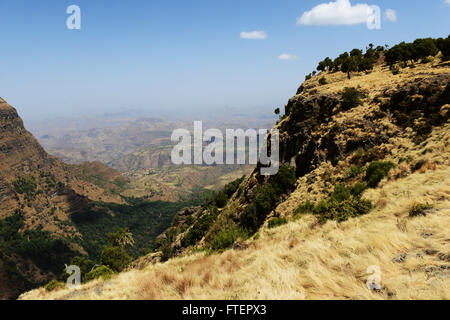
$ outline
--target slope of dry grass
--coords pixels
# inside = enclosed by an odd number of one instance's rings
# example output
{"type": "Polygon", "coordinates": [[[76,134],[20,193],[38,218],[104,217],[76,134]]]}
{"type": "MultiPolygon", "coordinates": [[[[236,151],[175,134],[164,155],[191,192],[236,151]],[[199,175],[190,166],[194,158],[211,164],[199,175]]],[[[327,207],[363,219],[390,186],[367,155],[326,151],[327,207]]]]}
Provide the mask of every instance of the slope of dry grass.
{"type": "MultiPolygon", "coordinates": [[[[373,200],[377,205],[376,209],[368,215],[338,224],[332,221],[322,226],[316,225],[314,216],[307,215],[276,229],[264,229],[259,234],[259,239],[248,241],[249,247],[245,250],[230,250],[221,254],[207,255],[199,253],[174,259],[166,263],[149,266],[143,270],[132,270],[118,275],[108,282],[97,281],[89,283],[77,290],[62,290],[49,293],[42,288],[22,295],[21,299],[450,299],[450,188],[449,143],[450,130],[448,125],[434,132],[427,145],[432,150],[426,156],[428,160],[438,163],[398,179],[392,176],[380,188],[366,191],[365,197],[373,200]],[[367,268],[373,265],[381,267],[381,291],[370,291],[365,284],[368,278],[367,268]],[[415,202],[432,203],[436,210],[424,217],[409,218],[409,210],[415,202]]],[[[409,152],[423,153],[419,147],[409,152]]],[[[288,201],[294,201],[297,197],[294,193],[288,201]]]]}

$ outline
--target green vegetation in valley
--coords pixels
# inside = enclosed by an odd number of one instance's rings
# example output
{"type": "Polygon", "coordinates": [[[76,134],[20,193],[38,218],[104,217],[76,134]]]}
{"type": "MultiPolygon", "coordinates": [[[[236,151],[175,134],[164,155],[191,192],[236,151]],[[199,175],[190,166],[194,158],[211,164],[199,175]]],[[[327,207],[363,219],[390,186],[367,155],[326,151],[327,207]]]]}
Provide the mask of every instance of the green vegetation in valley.
{"type": "Polygon", "coordinates": [[[132,259],[146,254],[148,250],[154,248],[154,240],[170,226],[176,214],[185,207],[196,205],[200,200],[185,202],[165,202],[161,201],[149,202],[140,199],[132,198],[127,198],[128,204],[96,203],[96,206],[91,209],[84,212],[73,214],[71,218],[78,231],[82,234],[82,240],[78,240],[79,244],[88,252],[90,259],[96,260],[100,260],[102,250],[109,243],[106,234],[115,232],[124,228],[129,228],[130,232],[134,235],[135,245],[129,249],[132,259]]]}
{"type": "MultiPolygon", "coordinates": [[[[20,214],[20,212],[16,212],[15,214],[0,221],[0,257],[6,276],[8,282],[21,291],[29,290],[44,283],[38,283],[28,275],[24,274],[19,267],[18,261],[23,260],[30,260],[39,268],[43,271],[58,274],[66,262],[77,254],[70,249],[70,244],[67,239],[55,238],[48,232],[44,231],[40,228],[18,232],[24,227],[24,220],[20,214]]],[[[15,295],[9,298],[17,298],[15,295]]]]}

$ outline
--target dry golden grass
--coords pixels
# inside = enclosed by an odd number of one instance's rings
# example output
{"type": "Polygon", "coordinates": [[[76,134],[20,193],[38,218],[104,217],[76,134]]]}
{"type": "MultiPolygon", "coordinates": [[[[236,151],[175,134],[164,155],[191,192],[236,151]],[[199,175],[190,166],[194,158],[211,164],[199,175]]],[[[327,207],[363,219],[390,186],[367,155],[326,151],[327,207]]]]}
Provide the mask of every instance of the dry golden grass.
{"type": "Polygon", "coordinates": [[[222,254],[207,255],[200,253],[175,259],[163,264],[152,265],[141,271],[133,270],[116,276],[109,282],[91,282],[76,291],[64,290],[48,293],[42,288],[23,295],[21,299],[450,299],[450,280],[447,261],[450,250],[450,180],[442,178],[450,176],[450,167],[442,166],[425,173],[416,172],[406,178],[386,183],[381,189],[371,190],[366,196],[376,201],[383,197],[385,205],[366,216],[342,223],[330,222],[323,226],[310,229],[315,217],[307,216],[276,229],[262,231],[259,240],[253,241],[246,251],[228,251],[222,254]],[[425,217],[408,218],[408,209],[417,199],[435,204],[437,211],[425,217]],[[369,276],[366,271],[370,265],[380,266],[382,290],[377,292],[367,289],[366,282],[369,276]],[[393,262],[392,258],[406,253],[406,260],[401,263],[393,262]]]}

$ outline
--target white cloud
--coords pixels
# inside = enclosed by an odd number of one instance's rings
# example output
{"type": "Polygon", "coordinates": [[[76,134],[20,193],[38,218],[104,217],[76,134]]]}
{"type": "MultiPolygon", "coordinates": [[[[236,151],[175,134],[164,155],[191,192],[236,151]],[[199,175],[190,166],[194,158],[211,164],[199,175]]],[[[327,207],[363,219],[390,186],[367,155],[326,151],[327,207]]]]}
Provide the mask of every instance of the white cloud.
{"type": "MultiPolygon", "coordinates": [[[[391,9],[387,9],[384,14],[386,19],[392,22],[396,22],[397,20],[397,15],[395,10],[391,9]]],[[[449,1],[450,1],[450,0],[446,0],[449,1]]]]}
{"type": "Polygon", "coordinates": [[[240,33],[240,38],[245,39],[259,40],[263,40],[267,38],[267,34],[263,31],[256,31],[248,32],[244,31],[240,33]]]}
{"type": "Polygon", "coordinates": [[[350,0],[337,0],[334,2],[324,3],[319,5],[308,11],[304,12],[302,16],[297,19],[297,25],[351,25],[367,23],[367,22],[373,11],[370,5],[366,4],[360,4],[352,5],[350,0]]]}
{"type": "Polygon", "coordinates": [[[299,58],[299,57],[295,55],[289,54],[283,53],[285,54],[281,54],[278,58],[280,60],[289,61],[298,60],[299,58]]]}
{"type": "Polygon", "coordinates": [[[450,0],[444,0],[444,2],[445,4],[450,5],[450,0]]]}

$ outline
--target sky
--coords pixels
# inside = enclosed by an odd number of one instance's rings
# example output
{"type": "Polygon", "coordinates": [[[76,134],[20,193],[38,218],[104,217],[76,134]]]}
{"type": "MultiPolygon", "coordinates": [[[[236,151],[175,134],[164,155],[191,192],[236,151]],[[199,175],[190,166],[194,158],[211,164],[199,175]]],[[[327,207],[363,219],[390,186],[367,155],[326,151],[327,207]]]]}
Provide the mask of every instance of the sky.
{"type": "Polygon", "coordinates": [[[0,96],[16,108],[25,120],[31,120],[65,116],[89,115],[136,109],[175,115],[215,110],[232,110],[270,112],[277,107],[283,107],[304,79],[325,56],[334,57],[340,53],[356,48],[364,49],[369,43],[381,45],[413,40],[420,37],[447,37],[450,32],[450,0],[359,0],[271,0],[133,0],[127,1],[107,0],[0,0],[0,42],[0,96]],[[377,5],[381,11],[381,29],[369,29],[365,23],[368,5],[377,5]],[[72,5],[77,5],[81,12],[81,29],[68,29],[67,20],[71,15],[65,11],[72,5]]]}

